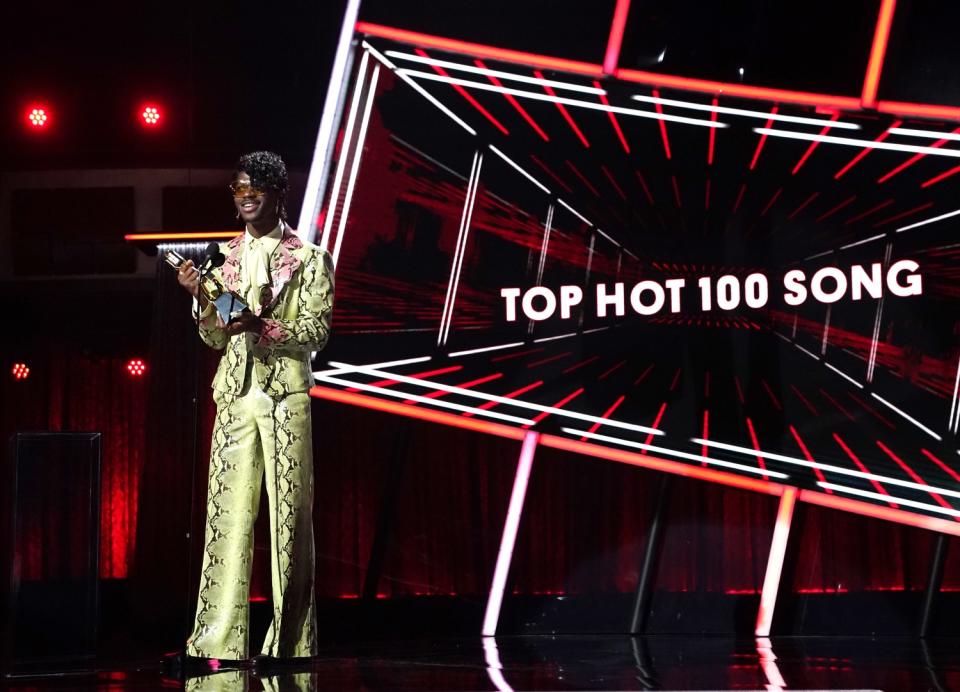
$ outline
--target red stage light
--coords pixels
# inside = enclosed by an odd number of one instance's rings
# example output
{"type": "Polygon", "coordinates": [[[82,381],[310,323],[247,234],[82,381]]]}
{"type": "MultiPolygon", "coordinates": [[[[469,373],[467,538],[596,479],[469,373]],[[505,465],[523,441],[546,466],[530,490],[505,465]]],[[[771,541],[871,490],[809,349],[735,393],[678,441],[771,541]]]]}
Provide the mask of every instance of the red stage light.
{"type": "Polygon", "coordinates": [[[47,127],[50,115],[49,110],[47,107],[39,105],[35,105],[28,108],[26,116],[27,121],[31,128],[39,130],[47,127]]]}
{"type": "Polygon", "coordinates": [[[24,363],[14,363],[12,369],[12,375],[15,380],[22,380],[26,379],[29,375],[30,371],[29,367],[24,363]]]}
{"type": "Polygon", "coordinates": [[[137,357],[136,359],[132,359],[127,363],[126,368],[129,374],[134,377],[139,377],[146,373],[146,363],[137,357]]]}
{"type": "Polygon", "coordinates": [[[143,107],[141,114],[141,118],[144,125],[148,127],[154,127],[158,125],[161,118],[161,110],[155,105],[150,104],[143,107]]]}

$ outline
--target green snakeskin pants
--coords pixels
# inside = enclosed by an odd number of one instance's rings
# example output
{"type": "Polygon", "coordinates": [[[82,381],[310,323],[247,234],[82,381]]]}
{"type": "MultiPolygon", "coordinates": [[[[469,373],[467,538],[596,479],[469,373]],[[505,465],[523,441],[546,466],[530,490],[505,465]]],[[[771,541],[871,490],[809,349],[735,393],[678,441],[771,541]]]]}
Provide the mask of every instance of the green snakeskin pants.
{"type": "Polygon", "coordinates": [[[314,549],[312,519],[313,485],[312,441],[309,394],[300,392],[275,401],[257,388],[251,388],[239,397],[215,395],[217,405],[209,472],[206,533],[198,604],[193,633],[188,641],[187,654],[222,659],[244,659],[249,657],[249,594],[254,537],[253,529],[259,506],[261,487],[265,485],[268,494],[273,615],[261,652],[276,657],[296,657],[316,655],[314,583],[314,549]]]}

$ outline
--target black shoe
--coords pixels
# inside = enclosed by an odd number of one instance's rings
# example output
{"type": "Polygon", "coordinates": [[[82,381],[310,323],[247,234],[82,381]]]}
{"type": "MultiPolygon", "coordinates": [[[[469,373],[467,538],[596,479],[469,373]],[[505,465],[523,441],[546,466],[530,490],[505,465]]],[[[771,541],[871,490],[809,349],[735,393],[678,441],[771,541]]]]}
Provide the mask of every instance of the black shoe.
{"type": "Polygon", "coordinates": [[[305,672],[311,669],[312,664],[314,661],[314,657],[277,657],[261,654],[252,658],[252,671],[255,676],[262,677],[274,675],[279,673],[300,672],[305,672]]]}
{"type": "Polygon", "coordinates": [[[164,654],[161,660],[161,669],[164,676],[180,679],[207,675],[225,671],[244,670],[250,668],[250,661],[246,659],[223,659],[194,656],[187,654],[185,650],[181,650],[164,654]]]}

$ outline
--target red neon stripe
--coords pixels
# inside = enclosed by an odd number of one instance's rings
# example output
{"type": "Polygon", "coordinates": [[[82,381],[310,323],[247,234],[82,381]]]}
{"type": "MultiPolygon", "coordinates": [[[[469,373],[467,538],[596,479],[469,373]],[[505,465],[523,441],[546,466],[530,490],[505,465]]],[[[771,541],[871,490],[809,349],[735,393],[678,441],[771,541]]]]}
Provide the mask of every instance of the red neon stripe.
{"type": "Polygon", "coordinates": [[[679,190],[677,181],[675,176],[671,174],[671,181],[674,194],[675,200],[677,204],[678,208],[682,208],[682,203],[679,190]]]}
{"type": "MultiPolygon", "coordinates": [[[[709,435],[709,412],[706,408],[703,415],[702,438],[705,442],[709,440],[708,433],[709,435]]],[[[701,456],[708,457],[709,448],[707,444],[702,444],[701,456]]],[[[704,467],[708,465],[708,461],[702,461],[701,463],[704,467]]]]}
{"type": "MultiPolygon", "coordinates": [[[[790,174],[795,175],[805,163],[810,156],[820,143],[819,141],[812,141],[805,152],[792,170],[790,174]]],[[[820,132],[820,136],[826,135],[831,128],[830,125],[825,125],[820,132]]],[[[831,121],[836,121],[841,114],[838,112],[831,117],[831,121]]]]}
{"type": "Polygon", "coordinates": [[[565,160],[565,163],[579,179],[595,196],[600,197],[600,193],[590,182],[569,160],[565,160]]]}
{"type": "MultiPolygon", "coordinates": [[[[663,402],[651,426],[650,427],[655,430],[658,430],[661,421],[667,406],[667,402],[663,402]]],[[[654,433],[650,432],[646,439],[645,444],[649,445],[654,437],[654,433]]],[[[648,451],[642,450],[639,454],[645,455],[648,451]]]]}
{"type": "Polygon", "coordinates": [[[891,198],[880,204],[844,222],[845,226],[856,222],[894,203],[894,199],[891,198]]]}
{"type": "Polygon", "coordinates": [[[705,184],[705,211],[709,211],[710,200],[711,182],[709,178],[707,178],[705,184]]]}
{"type": "Polygon", "coordinates": [[[600,357],[599,355],[595,355],[587,359],[567,368],[562,371],[563,374],[568,374],[586,365],[599,359],[600,357]]]}
{"type": "Polygon", "coordinates": [[[880,112],[901,116],[954,120],[960,120],[960,107],[940,105],[889,101],[879,101],[876,110],[880,112]]]}
{"type": "MultiPolygon", "coordinates": [[[[496,373],[491,375],[454,385],[453,386],[466,389],[503,377],[503,373],[496,373]]],[[[423,395],[424,398],[433,399],[439,398],[454,393],[444,390],[437,390],[423,395]]],[[[402,403],[410,405],[416,405],[419,403],[414,400],[406,400],[402,403]]]]}
{"type": "Polygon", "coordinates": [[[312,397],[335,401],[394,414],[471,430],[517,440],[523,440],[524,431],[512,426],[486,421],[467,419],[457,415],[380,399],[373,397],[315,385],[309,392],[312,397]]]}
{"type": "MultiPolygon", "coordinates": [[[[835,180],[840,178],[869,153],[874,150],[869,148],[864,148],[856,155],[842,168],[834,175],[835,180]]],[[[890,136],[890,130],[899,127],[903,124],[901,120],[897,120],[885,131],[872,141],[877,142],[882,142],[890,136]]]]}
{"type": "Polygon", "coordinates": [[[933,202],[929,202],[900,213],[894,216],[889,217],[879,222],[872,227],[877,228],[901,219],[923,210],[924,210],[933,206],[933,202]]]}
{"type": "Polygon", "coordinates": [[[815,199],[820,195],[819,191],[813,193],[798,207],[786,218],[789,220],[791,220],[805,208],[815,199]]]}
{"type": "MultiPolygon", "coordinates": [[[[927,485],[926,481],[910,467],[897,455],[879,440],[876,443],[878,447],[901,467],[911,478],[915,482],[920,484],[927,485]]],[[[936,502],[945,508],[952,509],[952,506],[939,495],[931,491],[927,491],[930,496],[934,498],[936,502]]],[[[960,517],[956,517],[956,521],[960,521],[960,517]]]]}
{"type": "Polygon", "coordinates": [[[957,482],[960,482],[960,475],[954,470],[933,454],[927,450],[922,448],[921,453],[925,455],[929,459],[934,462],[937,466],[957,482]]]}
{"type": "Polygon", "coordinates": [[[647,376],[653,368],[655,364],[651,363],[647,367],[641,374],[634,382],[634,386],[639,385],[647,376]]]}
{"type": "Polygon", "coordinates": [[[855,421],[855,419],[846,408],[845,408],[837,401],[824,390],[820,387],[819,389],[820,394],[836,407],[841,413],[851,421],[855,421]]]}
{"type": "Polygon", "coordinates": [[[550,362],[564,358],[572,354],[572,352],[567,352],[549,357],[539,360],[527,364],[527,368],[531,368],[550,362]]]}
{"type": "MultiPolygon", "coordinates": [[[[838,434],[833,433],[833,438],[858,468],[862,472],[868,474],[872,473],[868,469],[857,456],[842,439],[838,434]]],[[[869,479],[871,484],[880,494],[889,496],[888,492],[880,482],[874,479],[869,479]]],[[[894,508],[900,507],[896,503],[890,502],[889,505],[894,508]]]]}
{"type": "Polygon", "coordinates": [[[901,524],[953,535],[960,535],[960,524],[947,520],[921,515],[915,512],[891,508],[845,497],[827,495],[821,492],[809,490],[800,490],[800,500],[807,503],[869,517],[881,519],[901,524]]]}
{"type": "Polygon", "coordinates": [[[508,360],[543,351],[545,347],[536,348],[520,352],[503,355],[491,358],[491,362],[498,362],[508,360]]]}
{"type": "MultiPolygon", "coordinates": [[[[561,408],[585,391],[584,388],[580,388],[551,406],[554,408],[561,408]]],[[[544,411],[537,415],[533,420],[534,424],[538,423],[550,415],[550,411],[544,411]]],[[[525,424],[521,427],[524,429],[531,427],[527,424],[525,424]]]]}
{"type": "Polygon", "coordinates": [[[856,402],[869,413],[876,418],[889,429],[895,430],[896,426],[888,419],[867,403],[851,392],[847,392],[847,395],[856,402]]]}
{"type": "Polygon", "coordinates": [[[536,164],[556,182],[566,190],[572,194],[573,190],[537,157],[534,154],[530,154],[530,158],[536,164]]]}
{"type": "MultiPolygon", "coordinates": [[[[579,139],[585,148],[590,148],[590,143],[575,122],[572,117],[562,103],[556,102],[554,104],[558,109],[563,117],[579,139]]],[[[551,86],[544,84],[543,89],[547,94],[555,98],[557,95],[551,86]]],[[[546,79],[539,70],[534,70],[535,76],[540,79],[546,79]]]]}
{"type": "MultiPolygon", "coordinates": [[[[611,111],[607,111],[607,115],[624,150],[627,154],[631,153],[629,146],[616,118],[614,113],[611,111]]],[[[611,105],[610,104],[605,94],[599,94],[600,102],[607,106],[611,105]]],[[[599,81],[594,80],[593,83],[595,87],[599,89],[602,88],[599,81]]]]}
{"type": "MultiPolygon", "coordinates": [[[[457,371],[464,369],[462,365],[458,365],[429,371],[425,371],[408,375],[407,377],[423,379],[434,376],[445,374],[457,371]]],[[[383,379],[371,383],[371,386],[384,387],[391,386],[398,383],[398,380],[388,379],[383,379]]],[[[345,390],[349,392],[356,392],[363,391],[358,388],[352,387],[345,390]]]]}
{"type": "Polygon", "coordinates": [[[744,397],[740,382],[738,376],[734,376],[734,380],[738,397],[741,404],[745,403],[744,397]]]}
{"type": "Polygon", "coordinates": [[[603,65],[603,69],[604,73],[612,75],[616,70],[619,58],[625,26],[629,12],[630,0],[617,0],[609,34],[603,65]]]}
{"type": "MultiPolygon", "coordinates": [[[[542,385],[545,381],[539,380],[531,384],[506,394],[500,395],[506,398],[515,398],[542,385]]],[[[476,407],[485,411],[501,404],[499,401],[488,401],[476,407]]],[[[476,414],[470,411],[469,411],[465,411],[460,414],[465,417],[470,417],[476,414]]]]}
{"type": "MultiPolygon", "coordinates": [[[[607,411],[602,414],[601,418],[606,419],[614,412],[625,399],[625,395],[621,395],[607,411]]],[[[601,422],[595,422],[588,431],[593,434],[601,425],[601,422]]],[[[589,438],[586,436],[581,437],[581,441],[585,441],[589,438]]]]}
{"type": "MultiPolygon", "coordinates": [[[[809,462],[816,463],[799,434],[794,427],[790,424],[789,428],[805,459],[809,462]]],[[[812,467],[817,478],[821,482],[826,482],[826,479],[821,470],[816,467],[812,467]]],[[[832,489],[823,489],[829,494],[833,494],[832,489]]]]}
{"type": "MultiPolygon", "coordinates": [[[[708,155],[707,159],[708,165],[712,165],[714,160],[716,128],[711,127],[709,130],[708,155]]],[[[711,121],[717,121],[717,113],[715,110],[711,112],[711,121]]],[[[712,101],[712,106],[717,107],[718,103],[718,99],[715,96],[712,101]]]]}
{"type": "Polygon", "coordinates": [[[598,378],[599,380],[603,380],[607,378],[611,374],[627,363],[627,360],[622,360],[608,370],[601,374],[598,378]]]}
{"type": "Polygon", "coordinates": [[[778,399],[774,393],[765,379],[761,379],[762,385],[775,407],[779,411],[783,411],[782,407],[778,399]]]}
{"type": "Polygon", "coordinates": [[[832,216],[839,211],[845,207],[850,204],[856,199],[856,194],[847,199],[818,217],[817,216],[816,222],[820,222],[832,216]]]}
{"type": "Polygon", "coordinates": [[[795,394],[812,414],[816,416],[819,415],[817,410],[803,395],[794,385],[790,385],[791,389],[795,394]]]}
{"type": "Polygon", "coordinates": [[[601,168],[603,172],[606,176],[618,194],[622,198],[620,199],[626,200],[626,195],[613,177],[612,175],[605,165],[601,164],[601,168]]]}
{"type": "Polygon", "coordinates": [[[669,387],[670,391],[672,391],[675,389],[682,371],[682,368],[678,368],[669,387]]]}
{"type": "Polygon", "coordinates": [[[651,205],[655,204],[652,196],[646,182],[644,177],[640,171],[635,171],[636,175],[644,193],[648,201],[651,205]]]}
{"type": "Polygon", "coordinates": [[[861,100],[863,108],[872,108],[876,106],[876,99],[885,53],[887,46],[896,0],[882,0],[876,25],[874,37],[862,91],[861,100]]]}
{"type": "MultiPolygon", "coordinates": [[[[666,157],[669,161],[671,158],[671,153],[665,120],[658,120],[660,132],[665,152],[666,157]]],[[[655,105],[655,109],[658,114],[662,115],[663,113],[662,105],[658,102],[655,105]]],[[[659,91],[655,88],[652,92],[653,98],[660,98],[659,91]]]]}
{"type": "MultiPolygon", "coordinates": [[[[468,92],[463,86],[456,84],[450,84],[454,89],[501,132],[505,135],[509,136],[509,132],[505,126],[501,123],[468,92]]],[[[431,65],[434,71],[441,76],[449,77],[449,74],[443,68],[436,65],[431,65]]],[[[428,54],[420,48],[416,48],[415,52],[422,57],[429,58],[428,54]]]]}
{"type": "Polygon", "coordinates": [[[926,188],[954,175],[960,171],[960,164],[928,180],[921,184],[921,188],[926,188]]]}
{"type": "Polygon", "coordinates": [[[745,192],[746,187],[746,183],[742,183],[734,205],[732,209],[732,213],[736,213],[739,207],[745,192]]]}
{"type": "MultiPolygon", "coordinates": [[[[503,96],[545,142],[550,141],[548,136],[516,99],[512,94],[504,93],[503,96]]],[[[487,75],[490,82],[496,86],[503,87],[499,79],[493,75],[487,75]]],[[[474,62],[479,68],[486,69],[486,65],[477,58],[474,62]]]]}
{"type": "Polygon", "coordinates": [[[200,240],[227,239],[235,237],[243,231],[213,231],[211,232],[194,232],[172,233],[146,233],[124,234],[124,240],[129,241],[141,241],[154,240],[161,241],[184,240],[200,240]]]}
{"type": "Polygon", "coordinates": [[[578,441],[547,434],[541,434],[540,445],[594,457],[681,476],[777,496],[783,492],[783,486],[776,483],[766,482],[732,473],[660,458],[646,454],[602,446],[594,443],[578,441]]]}
{"type": "MultiPolygon", "coordinates": [[[[750,417],[746,417],[746,422],[749,433],[754,449],[758,452],[762,451],[759,445],[756,433],[750,417]]],[[[765,461],[762,456],[757,455],[758,466],[765,471],[766,469],[765,461]]],[[[766,480],[769,480],[769,476],[765,475],[762,477],[766,480]]]]}
{"type": "MultiPolygon", "coordinates": [[[[760,138],[756,149],[750,164],[749,170],[754,170],[761,151],[767,138],[767,134],[763,134],[760,138]]],[[[767,120],[765,127],[768,129],[772,127],[773,123],[773,119],[771,118],[767,120]]],[[[771,115],[775,115],[778,110],[778,106],[774,105],[771,110],[771,115]]]]}
{"type": "MultiPolygon", "coordinates": [[[[882,184],[888,180],[919,161],[930,154],[924,153],[918,153],[905,162],[896,167],[877,180],[877,184],[882,184]]],[[[929,146],[932,148],[940,148],[950,140],[945,138],[940,140],[929,146]]],[[[960,133],[960,127],[953,130],[950,134],[955,134],[960,133]]]]}
{"type": "Polygon", "coordinates": [[[428,34],[400,29],[367,22],[357,22],[354,29],[360,33],[447,51],[461,53],[469,56],[516,63],[554,70],[559,70],[602,77],[602,67],[599,65],[530,53],[440,37],[428,34]]]}
{"type": "Polygon", "coordinates": [[[765,215],[773,205],[783,191],[782,187],[776,191],[767,204],[763,209],[760,215],[761,217],[765,215]]]}

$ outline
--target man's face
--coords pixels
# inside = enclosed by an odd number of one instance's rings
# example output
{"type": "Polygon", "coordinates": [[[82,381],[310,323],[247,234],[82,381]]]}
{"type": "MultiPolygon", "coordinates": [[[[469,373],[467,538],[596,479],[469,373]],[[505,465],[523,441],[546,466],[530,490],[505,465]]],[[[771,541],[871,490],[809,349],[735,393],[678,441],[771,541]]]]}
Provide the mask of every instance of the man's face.
{"type": "Polygon", "coordinates": [[[247,173],[239,172],[234,179],[232,186],[235,206],[242,220],[246,223],[271,222],[276,223],[278,219],[277,211],[279,198],[275,191],[257,189],[251,185],[250,177],[247,173]]]}

